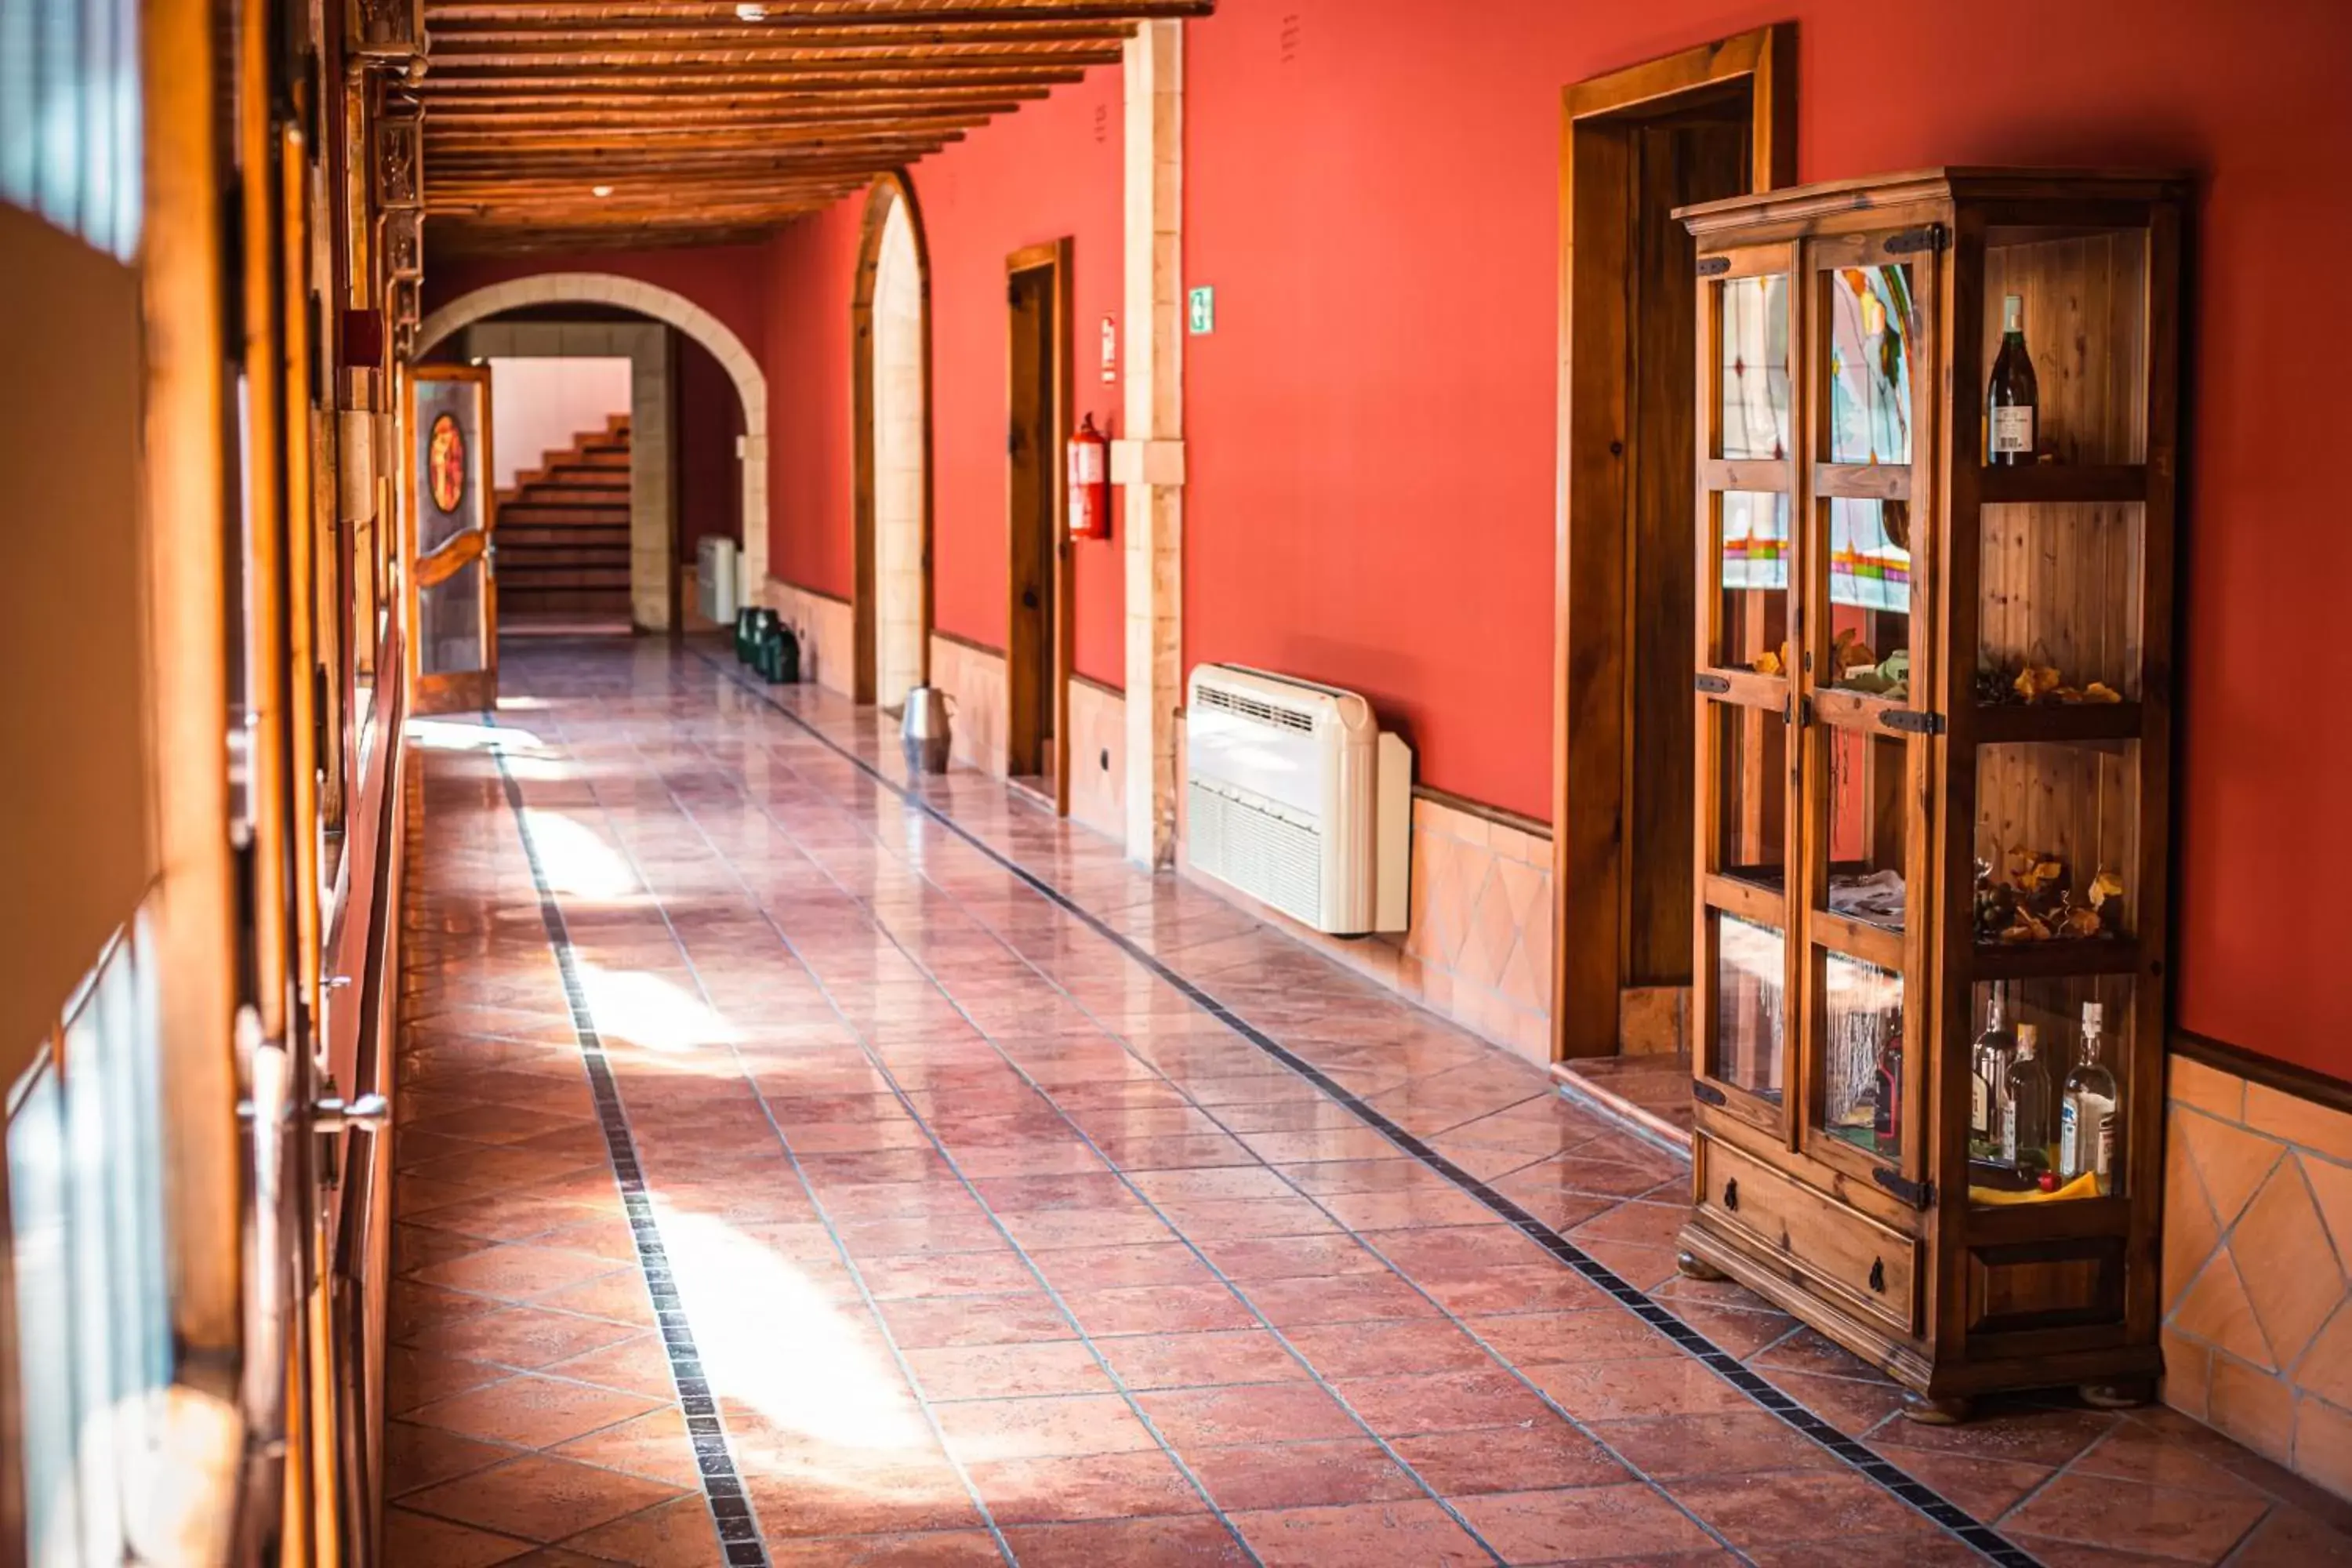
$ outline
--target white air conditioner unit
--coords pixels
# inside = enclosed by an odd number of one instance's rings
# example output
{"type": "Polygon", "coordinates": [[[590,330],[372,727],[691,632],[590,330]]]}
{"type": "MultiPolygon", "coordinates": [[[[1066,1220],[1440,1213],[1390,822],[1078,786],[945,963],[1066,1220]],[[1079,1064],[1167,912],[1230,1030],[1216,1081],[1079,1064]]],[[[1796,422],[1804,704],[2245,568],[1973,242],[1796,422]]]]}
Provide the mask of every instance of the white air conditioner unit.
{"type": "Polygon", "coordinates": [[[1369,702],[1356,693],[1236,666],[1202,665],[1190,676],[1186,720],[1187,849],[1191,867],[1322,932],[1350,935],[1406,929],[1410,855],[1412,751],[1398,735],[1380,731],[1369,702]]]}
{"type": "Polygon", "coordinates": [[[730,626],[736,620],[738,602],[738,548],[734,542],[723,536],[707,535],[699,541],[698,566],[698,608],[703,619],[730,626]]]}

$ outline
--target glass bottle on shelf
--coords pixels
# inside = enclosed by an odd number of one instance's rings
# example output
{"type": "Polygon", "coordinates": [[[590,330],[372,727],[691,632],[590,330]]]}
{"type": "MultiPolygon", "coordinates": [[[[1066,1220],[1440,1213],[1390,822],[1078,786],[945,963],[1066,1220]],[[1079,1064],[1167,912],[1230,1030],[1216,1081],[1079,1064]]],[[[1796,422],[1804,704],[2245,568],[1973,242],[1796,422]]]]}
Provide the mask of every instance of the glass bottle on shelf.
{"type": "Polygon", "coordinates": [[[2110,1191],[2114,1131],[2118,1096],[2114,1077],[2100,1059],[2103,1027],[2103,1005],[2095,1001],[2084,1003],[2080,1054],[2064,1084],[2061,1115],[2060,1174],[2063,1182],[2071,1182],[2087,1172],[2095,1173],[2098,1191],[2104,1194],[2110,1191]]]}
{"type": "Polygon", "coordinates": [[[2046,1064],[2039,1058],[2037,1027],[2021,1023],[2017,1028],[2017,1052],[2010,1070],[2001,1106],[2000,1160],[2024,1175],[2037,1176],[2050,1168],[2052,1080],[2046,1064]]]}
{"type": "Polygon", "coordinates": [[[2003,299],[2003,335],[1988,389],[1988,463],[1994,466],[2029,465],[2035,462],[2038,435],[2038,389],[2036,374],[2026,346],[2022,324],[2023,297],[2011,293],[2003,299]]]}
{"type": "Polygon", "coordinates": [[[2001,1130],[2000,1110],[2011,1067],[2016,1054],[2016,1036],[2005,1026],[2002,987],[1996,983],[1990,993],[1985,1027],[1973,1047],[1970,1090],[1970,1152],[1979,1159],[1990,1158],[1999,1151],[2001,1130]]]}

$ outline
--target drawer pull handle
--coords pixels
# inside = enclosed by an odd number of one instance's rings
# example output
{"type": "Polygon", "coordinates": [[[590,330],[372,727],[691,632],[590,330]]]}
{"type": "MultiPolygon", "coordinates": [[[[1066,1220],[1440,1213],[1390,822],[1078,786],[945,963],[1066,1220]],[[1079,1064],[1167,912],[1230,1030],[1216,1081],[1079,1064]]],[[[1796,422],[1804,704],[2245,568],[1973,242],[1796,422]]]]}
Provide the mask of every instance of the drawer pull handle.
{"type": "Polygon", "coordinates": [[[1885,1273],[1883,1259],[1874,1258],[1868,1279],[1869,1288],[1875,1293],[1884,1294],[1886,1289],[1885,1273]]]}
{"type": "Polygon", "coordinates": [[[1738,1206],[1738,1192],[1737,1179],[1727,1181],[1724,1191],[1723,1203],[1727,1210],[1736,1211],[1738,1206]]]}

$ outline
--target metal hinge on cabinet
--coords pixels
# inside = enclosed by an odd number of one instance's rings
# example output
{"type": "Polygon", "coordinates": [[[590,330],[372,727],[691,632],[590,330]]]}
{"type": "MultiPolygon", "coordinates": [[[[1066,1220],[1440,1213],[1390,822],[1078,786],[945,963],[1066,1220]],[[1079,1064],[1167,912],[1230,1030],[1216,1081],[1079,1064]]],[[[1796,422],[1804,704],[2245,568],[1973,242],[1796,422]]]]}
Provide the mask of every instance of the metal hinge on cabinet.
{"type": "Polygon", "coordinates": [[[1911,1207],[1923,1210],[1932,1206],[1935,1200],[1934,1182],[1914,1182],[1892,1170],[1885,1168],[1874,1168],[1872,1173],[1874,1182],[1911,1207]]]}
{"type": "Polygon", "coordinates": [[[1723,1090],[1702,1079],[1695,1079],[1692,1088],[1694,1099],[1703,1103],[1717,1107],[1726,1105],[1727,1098],[1723,1090]]]}
{"type": "Polygon", "coordinates": [[[1908,734],[1935,735],[1944,733],[1947,727],[1946,718],[1942,714],[1918,710],[1899,709],[1883,710],[1878,717],[1882,728],[1908,734]]]}
{"type": "Polygon", "coordinates": [[[1731,261],[1727,256],[1710,256],[1699,258],[1696,264],[1696,275],[1703,278],[1719,276],[1730,270],[1731,261]]]}
{"type": "Polygon", "coordinates": [[[1727,693],[1731,689],[1731,683],[1727,676],[1713,673],[1702,672],[1695,676],[1694,683],[1696,690],[1702,693],[1716,694],[1727,693]]]}
{"type": "Polygon", "coordinates": [[[1883,247],[1888,255],[1906,255],[1922,252],[1940,253],[1948,246],[1948,231],[1944,224],[1932,223],[1923,226],[1897,233],[1887,237],[1883,247]]]}

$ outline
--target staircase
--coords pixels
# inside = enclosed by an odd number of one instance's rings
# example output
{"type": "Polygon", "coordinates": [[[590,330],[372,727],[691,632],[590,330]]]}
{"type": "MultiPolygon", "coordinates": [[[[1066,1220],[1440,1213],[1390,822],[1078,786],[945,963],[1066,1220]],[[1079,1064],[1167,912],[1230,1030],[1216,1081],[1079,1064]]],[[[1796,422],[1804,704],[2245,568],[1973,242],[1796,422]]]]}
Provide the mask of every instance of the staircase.
{"type": "Polygon", "coordinates": [[[626,623],[630,616],[630,423],[627,415],[615,415],[603,429],[580,433],[569,448],[547,452],[539,469],[519,472],[513,488],[499,492],[497,512],[499,616],[505,625],[539,619],[571,621],[612,619],[626,623]]]}

